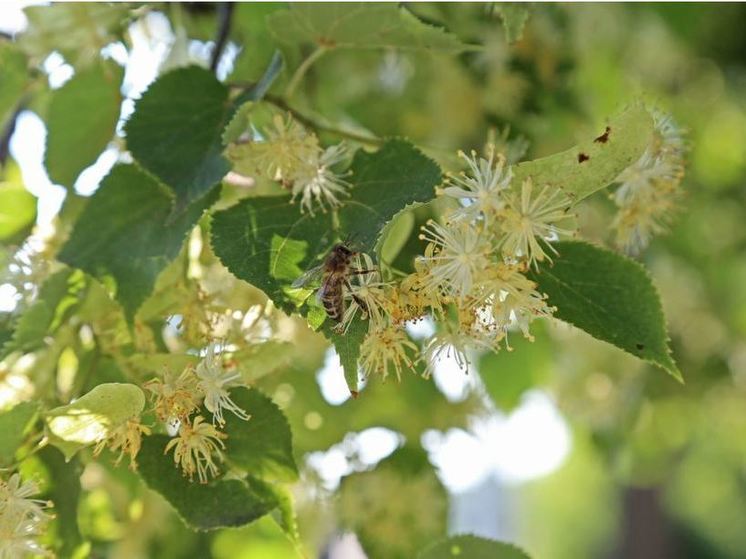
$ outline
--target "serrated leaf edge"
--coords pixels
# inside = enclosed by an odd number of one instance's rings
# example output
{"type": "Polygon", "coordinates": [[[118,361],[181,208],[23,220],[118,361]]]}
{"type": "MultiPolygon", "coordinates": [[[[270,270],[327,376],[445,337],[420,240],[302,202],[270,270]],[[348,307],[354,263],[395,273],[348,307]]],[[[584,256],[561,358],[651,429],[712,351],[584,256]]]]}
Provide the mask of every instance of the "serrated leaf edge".
{"type": "MultiPolygon", "coordinates": [[[[662,304],[660,293],[648,270],[640,263],[633,259],[625,255],[612,250],[599,244],[586,241],[580,241],[574,240],[568,241],[581,245],[585,245],[594,248],[603,250],[617,256],[636,267],[648,281],[656,297],[658,310],[663,320],[663,324],[665,331],[666,355],[669,359],[670,363],[669,367],[661,363],[648,358],[637,355],[606,340],[600,339],[588,332],[588,334],[596,340],[598,340],[650,364],[662,369],[684,385],[684,380],[681,372],[676,365],[669,342],[671,341],[668,335],[668,324],[662,304]]],[[[585,331],[584,329],[566,320],[555,317],[555,320],[569,324],[578,329],[585,331]]],[[[558,258],[561,258],[561,252],[558,258]]]]}
{"type": "MultiPolygon", "coordinates": [[[[459,533],[447,536],[436,541],[421,550],[417,555],[417,559],[421,559],[434,548],[451,540],[463,538],[486,541],[490,543],[494,543],[514,550],[529,559],[531,558],[525,551],[514,544],[480,536],[473,533],[459,533]]],[[[472,559],[470,558],[464,557],[464,559],[472,559]]]]}

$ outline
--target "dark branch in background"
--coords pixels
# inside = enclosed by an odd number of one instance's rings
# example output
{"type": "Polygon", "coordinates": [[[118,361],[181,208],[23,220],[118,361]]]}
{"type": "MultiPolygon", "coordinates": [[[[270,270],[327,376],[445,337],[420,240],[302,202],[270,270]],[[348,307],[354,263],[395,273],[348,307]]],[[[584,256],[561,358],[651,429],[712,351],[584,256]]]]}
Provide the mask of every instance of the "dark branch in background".
{"type": "Polygon", "coordinates": [[[4,165],[9,157],[9,146],[11,138],[15,130],[18,117],[24,109],[24,104],[20,103],[2,131],[2,136],[0,136],[0,165],[4,165]]]}
{"type": "Polygon", "coordinates": [[[13,41],[12,40],[14,39],[13,35],[4,31],[0,31],[0,38],[13,41]]]}
{"type": "Polygon", "coordinates": [[[210,70],[214,72],[217,68],[220,59],[228,39],[230,31],[234,9],[234,4],[229,2],[225,2],[218,5],[218,29],[215,41],[215,45],[210,64],[210,70]]]}

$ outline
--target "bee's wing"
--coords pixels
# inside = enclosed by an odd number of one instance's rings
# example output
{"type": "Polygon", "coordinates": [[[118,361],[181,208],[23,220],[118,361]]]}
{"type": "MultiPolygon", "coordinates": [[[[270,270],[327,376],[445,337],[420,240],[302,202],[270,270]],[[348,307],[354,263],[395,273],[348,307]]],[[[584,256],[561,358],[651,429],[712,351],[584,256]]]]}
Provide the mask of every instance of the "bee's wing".
{"type": "Polygon", "coordinates": [[[329,273],[324,277],[323,282],[321,286],[316,293],[316,298],[318,302],[322,302],[331,293],[336,289],[336,286],[339,282],[339,278],[337,273],[329,273]]]}
{"type": "Polygon", "coordinates": [[[309,284],[318,283],[323,275],[324,265],[322,264],[308,270],[295,280],[292,284],[292,288],[300,288],[308,286],[309,284]]]}

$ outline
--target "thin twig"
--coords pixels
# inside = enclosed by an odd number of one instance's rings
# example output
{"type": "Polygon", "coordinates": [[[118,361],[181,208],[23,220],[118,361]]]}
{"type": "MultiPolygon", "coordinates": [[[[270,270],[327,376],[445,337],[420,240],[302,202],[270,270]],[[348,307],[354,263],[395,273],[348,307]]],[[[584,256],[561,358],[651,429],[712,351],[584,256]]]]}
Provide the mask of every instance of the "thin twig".
{"type": "MultiPolygon", "coordinates": [[[[303,125],[318,132],[324,132],[370,146],[379,146],[385,143],[387,139],[371,135],[364,135],[334,127],[320,122],[290,106],[284,98],[276,95],[266,94],[262,100],[278,108],[287,112],[303,125]]],[[[431,157],[438,159],[446,158],[458,161],[456,154],[453,149],[418,143],[419,148],[431,157]]],[[[255,82],[243,82],[239,81],[226,83],[231,88],[241,90],[255,86],[255,82]]],[[[453,164],[454,168],[458,166],[458,162],[453,164]]]]}
{"type": "Polygon", "coordinates": [[[383,144],[385,140],[374,136],[368,136],[336,128],[319,122],[291,107],[284,98],[269,94],[264,96],[264,100],[289,113],[300,123],[319,132],[324,132],[365,144],[377,146],[383,144]]]}
{"type": "Polygon", "coordinates": [[[210,70],[214,72],[216,70],[229,36],[234,8],[234,4],[230,2],[223,2],[218,7],[218,29],[215,41],[215,45],[210,64],[210,70]]]}
{"type": "Polygon", "coordinates": [[[286,88],[285,95],[289,100],[291,98],[301,81],[311,66],[322,56],[329,50],[323,46],[318,46],[301,64],[296,70],[286,88]]]}

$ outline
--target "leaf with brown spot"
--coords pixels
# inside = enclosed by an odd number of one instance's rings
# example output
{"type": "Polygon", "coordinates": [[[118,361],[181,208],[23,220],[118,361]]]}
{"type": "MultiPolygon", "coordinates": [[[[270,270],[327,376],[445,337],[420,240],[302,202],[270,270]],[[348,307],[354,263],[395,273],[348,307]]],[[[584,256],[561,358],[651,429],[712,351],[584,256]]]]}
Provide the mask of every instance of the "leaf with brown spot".
{"type": "Polygon", "coordinates": [[[653,132],[653,119],[642,104],[637,103],[632,105],[616,117],[610,119],[609,128],[614,130],[614,135],[609,137],[606,143],[595,142],[589,139],[565,151],[543,158],[518,164],[513,167],[515,188],[519,188],[525,179],[531,177],[536,185],[552,185],[562,189],[576,203],[602,189],[614,181],[623,170],[640,158],[651,140],[653,132]],[[580,162],[578,154],[583,154],[589,158],[580,162]]]}

